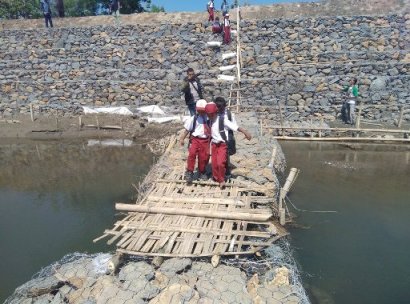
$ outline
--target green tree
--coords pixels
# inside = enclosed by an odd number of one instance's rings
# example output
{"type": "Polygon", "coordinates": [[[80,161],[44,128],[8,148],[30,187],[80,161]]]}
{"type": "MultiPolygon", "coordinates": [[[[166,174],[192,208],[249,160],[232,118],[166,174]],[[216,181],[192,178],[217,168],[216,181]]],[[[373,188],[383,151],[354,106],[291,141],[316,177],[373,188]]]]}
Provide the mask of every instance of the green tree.
{"type": "Polygon", "coordinates": [[[32,18],[41,16],[40,11],[39,2],[36,0],[0,0],[0,17],[8,19],[25,18],[32,18]]]}
{"type": "Polygon", "coordinates": [[[161,12],[165,12],[165,10],[163,6],[160,6],[152,5],[150,12],[156,13],[161,12]]]}

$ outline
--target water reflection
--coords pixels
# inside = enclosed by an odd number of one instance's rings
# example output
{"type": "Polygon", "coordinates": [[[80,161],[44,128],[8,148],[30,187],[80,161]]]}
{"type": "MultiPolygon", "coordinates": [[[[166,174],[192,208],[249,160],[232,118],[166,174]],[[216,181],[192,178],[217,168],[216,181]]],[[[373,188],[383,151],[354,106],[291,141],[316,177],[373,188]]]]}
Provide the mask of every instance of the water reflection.
{"type": "Polygon", "coordinates": [[[148,171],[152,161],[152,154],[138,146],[119,147],[102,145],[88,146],[87,141],[65,142],[29,142],[0,142],[0,239],[2,243],[0,253],[0,268],[3,272],[0,276],[0,303],[18,286],[26,281],[38,270],[70,252],[94,252],[111,250],[102,242],[93,245],[92,240],[113,224],[115,220],[114,202],[132,200],[132,183],[138,183],[148,171]]]}

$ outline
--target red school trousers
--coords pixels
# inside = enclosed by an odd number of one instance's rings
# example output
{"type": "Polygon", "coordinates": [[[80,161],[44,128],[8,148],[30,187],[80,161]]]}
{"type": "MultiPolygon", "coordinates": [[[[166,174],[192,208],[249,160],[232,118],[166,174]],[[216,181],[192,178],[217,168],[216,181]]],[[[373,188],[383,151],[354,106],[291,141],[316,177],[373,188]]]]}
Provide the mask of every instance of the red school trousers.
{"type": "Polygon", "coordinates": [[[209,16],[208,21],[212,21],[213,23],[214,19],[214,8],[209,8],[208,10],[209,16]]]}
{"type": "Polygon", "coordinates": [[[230,26],[224,26],[224,30],[223,28],[224,34],[224,40],[223,38],[224,44],[230,44],[231,40],[231,31],[230,26]]]}
{"type": "Polygon", "coordinates": [[[190,146],[188,150],[187,170],[193,172],[195,168],[196,159],[198,156],[198,171],[201,173],[205,173],[206,169],[206,165],[208,164],[210,155],[209,146],[209,139],[205,138],[192,137],[190,146]]]}
{"type": "Polygon", "coordinates": [[[225,181],[226,166],[227,160],[227,147],[226,143],[212,143],[212,173],[213,177],[216,182],[221,183],[225,181]]]}

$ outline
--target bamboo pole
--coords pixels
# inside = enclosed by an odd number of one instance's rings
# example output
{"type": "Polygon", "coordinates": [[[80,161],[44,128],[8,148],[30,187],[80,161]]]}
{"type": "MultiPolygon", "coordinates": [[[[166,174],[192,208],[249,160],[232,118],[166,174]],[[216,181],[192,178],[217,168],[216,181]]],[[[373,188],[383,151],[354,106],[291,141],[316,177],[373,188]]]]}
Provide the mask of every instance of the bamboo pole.
{"type": "Polygon", "coordinates": [[[34,122],[33,106],[31,103],[30,105],[30,111],[31,121],[34,122]]]}
{"type": "Polygon", "coordinates": [[[82,115],[80,115],[79,118],[79,130],[81,130],[82,126],[82,115]]]}
{"type": "Polygon", "coordinates": [[[282,136],[284,135],[283,122],[282,106],[281,103],[279,103],[279,107],[280,121],[281,134],[282,136]]]}
{"type": "Polygon", "coordinates": [[[410,142],[410,139],[402,138],[391,138],[363,137],[326,137],[318,138],[302,137],[280,136],[275,136],[272,138],[274,138],[278,140],[305,141],[350,141],[377,142],[410,142]]]}
{"type": "Polygon", "coordinates": [[[211,218],[241,220],[252,220],[258,222],[264,222],[270,219],[272,215],[271,212],[264,214],[256,214],[241,212],[229,212],[219,211],[183,209],[179,208],[157,207],[142,206],[133,204],[127,204],[117,203],[115,206],[116,210],[123,211],[135,212],[152,213],[157,213],[173,215],[181,215],[201,217],[211,218]]]}
{"type": "Polygon", "coordinates": [[[359,109],[356,121],[356,128],[359,129],[360,129],[360,125],[361,117],[362,109],[363,105],[361,103],[359,106],[359,109]]]}
{"type": "MultiPolygon", "coordinates": [[[[401,129],[397,130],[391,129],[378,129],[358,128],[360,129],[354,128],[345,128],[319,127],[315,127],[311,129],[313,130],[334,131],[345,132],[350,131],[371,132],[398,133],[396,134],[404,133],[409,133],[410,131],[410,130],[401,129]]],[[[286,127],[274,125],[274,126],[270,127],[274,129],[297,130],[309,130],[309,128],[303,127],[286,127]]]]}
{"type": "Polygon", "coordinates": [[[157,201],[164,200],[167,202],[182,203],[209,204],[213,204],[230,205],[245,206],[245,203],[239,200],[235,199],[214,198],[200,197],[168,197],[149,195],[146,199],[152,201],[157,201]]]}
{"type": "Polygon", "coordinates": [[[402,123],[403,119],[404,111],[404,106],[402,106],[400,112],[398,123],[398,128],[401,128],[402,123]]]}

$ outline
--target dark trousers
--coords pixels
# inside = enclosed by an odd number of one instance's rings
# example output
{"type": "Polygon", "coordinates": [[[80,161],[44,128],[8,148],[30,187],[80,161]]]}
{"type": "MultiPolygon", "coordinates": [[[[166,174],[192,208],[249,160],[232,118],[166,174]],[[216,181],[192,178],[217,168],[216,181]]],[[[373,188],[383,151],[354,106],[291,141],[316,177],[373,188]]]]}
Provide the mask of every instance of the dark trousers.
{"type": "Polygon", "coordinates": [[[190,116],[194,116],[196,112],[196,103],[194,102],[190,103],[187,103],[188,109],[190,113],[190,116]]]}
{"type": "Polygon", "coordinates": [[[44,13],[45,23],[45,24],[48,29],[50,23],[50,27],[53,27],[53,25],[51,17],[51,13],[44,13]]]}

